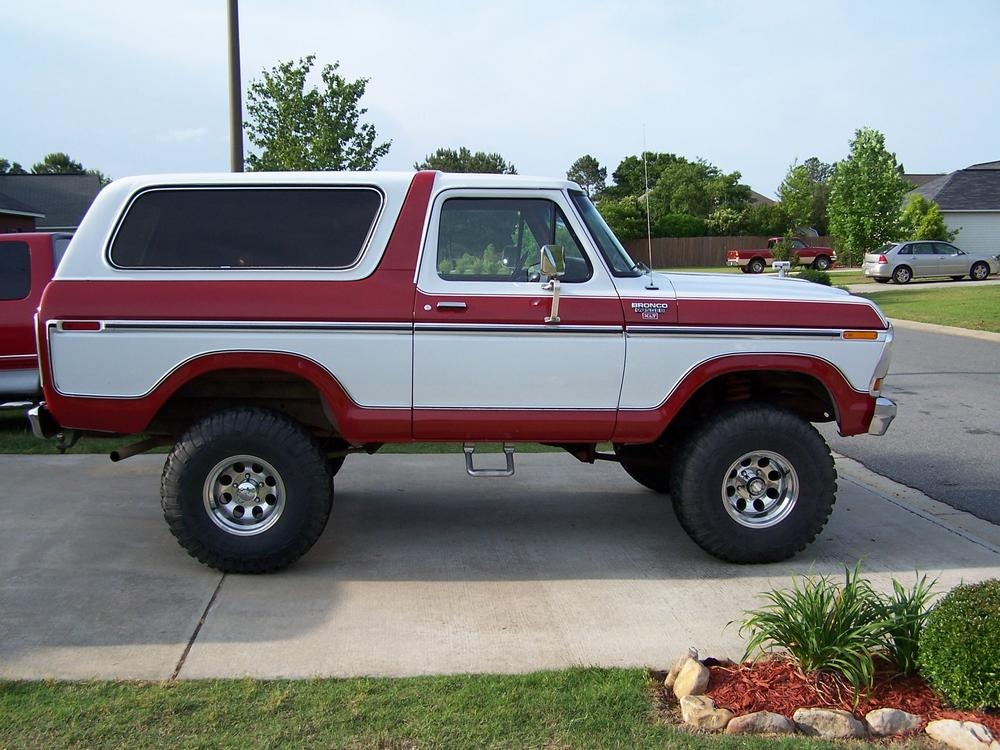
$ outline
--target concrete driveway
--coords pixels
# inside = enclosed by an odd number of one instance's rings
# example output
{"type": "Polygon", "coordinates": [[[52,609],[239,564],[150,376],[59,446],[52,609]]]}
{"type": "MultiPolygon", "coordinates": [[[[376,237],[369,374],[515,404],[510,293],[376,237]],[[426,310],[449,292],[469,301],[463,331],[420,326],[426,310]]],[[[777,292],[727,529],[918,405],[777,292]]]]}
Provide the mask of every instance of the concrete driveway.
{"type": "Polygon", "coordinates": [[[0,537],[0,678],[198,678],[222,676],[286,677],[525,671],[574,665],[665,666],[689,644],[713,655],[740,657],[743,643],[731,625],[766,587],[787,585],[792,573],[836,573],[860,559],[877,586],[887,588],[891,577],[912,581],[914,568],[940,578],[939,589],[1000,575],[1000,529],[873,475],[848,459],[843,460],[837,507],[823,536],[795,560],[767,566],[735,567],[710,558],[685,537],[665,500],[633,483],[615,464],[582,465],[564,453],[517,455],[517,476],[505,481],[465,477],[461,455],[351,457],[337,480],[338,492],[330,524],[316,547],[290,570],[271,576],[224,576],[195,562],[174,542],[160,516],[157,495],[162,456],[141,456],[113,466],[103,456],[1,456],[0,467],[6,485],[0,537]]]}

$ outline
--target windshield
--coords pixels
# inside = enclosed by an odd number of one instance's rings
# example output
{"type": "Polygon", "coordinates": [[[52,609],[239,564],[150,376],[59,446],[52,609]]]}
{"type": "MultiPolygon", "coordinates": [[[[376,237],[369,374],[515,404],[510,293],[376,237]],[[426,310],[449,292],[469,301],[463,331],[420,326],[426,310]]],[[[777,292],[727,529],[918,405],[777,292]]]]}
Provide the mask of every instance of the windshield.
{"type": "Polygon", "coordinates": [[[640,276],[642,272],[640,265],[635,262],[617,239],[614,234],[589,198],[584,193],[577,191],[570,191],[570,195],[590,234],[609,267],[613,275],[620,277],[633,277],[640,276]]]}

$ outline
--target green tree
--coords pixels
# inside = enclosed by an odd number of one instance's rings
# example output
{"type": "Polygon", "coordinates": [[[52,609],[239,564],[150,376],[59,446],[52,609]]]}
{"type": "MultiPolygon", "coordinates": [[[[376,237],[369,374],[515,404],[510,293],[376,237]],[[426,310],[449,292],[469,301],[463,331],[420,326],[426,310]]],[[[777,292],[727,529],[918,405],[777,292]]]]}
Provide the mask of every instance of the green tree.
{"type": "Polygon", "coordinates": [[[653,227],[654,237],[689,237],[704,236],[706,232],[706,221],[701,218],[681,213],[670,213],[659,216],[653,227]]]}
{"type": "Polygon", "coordinates": [[[34,164],[31,170],[33,174],[85,174],[86,171],[81,163],[73,160],[69,155],[63,152],[55,152],[46,155],[41,162],[34,164]]]}
{"type": "Polygon", "coordinates": [[[704,222],[705,227],[708,234],[718,236],[731,236],[744,234],[747,216],[747,212],[727,207],[721,207],[712,211],[704,222]]]}
{"type": "Polygon", "coordinates": [[[567,179],[580,185],[588,196],[595,199],[599,198],[605,189],[607,174],[607,168],[601,166],[596,158],[588,154],[577,159],[571,166],[567,172],[567,179]]]}
{"type": "Polygon", "coordinates": [[[902,177],[902,168],[895,155],[886,149],[884,134],[868,127],[857,130],[850,144],[850,156],[837,164],[830,182],[829,218],[830,230],[838,239],[843,260],[857,264],[865,253],[899,236],[900,207],[903,196],[912,188],[902,177]]]}
{"type": "Polygon", "coordinates": [[[624,241],[647,236],[647,218],[644,204],[637,198],[633,196],[627,196],[618,200],[606,198],[600,201],[597,207],[602,216],[619,240],[624,241]]]}
{"type": "Polygon", "coordinates": [[[650,203],[654,218],[663,213],[684,213],[705,218],[716,209],[728,207],[740,212],[749,205],[751,194],[749,186],[740,183],[741,176],[740,172],[724,173],[717,167],[702,159],[692,162],[685,159],[679,159],[663,168],[650,194],[650,203]]]}
{"type": "Polygon", "coordinates": [[[357,107],[369,80],[365,78],[349,81],[337,73],[339,62],[325,65],[321,72],[322,87],[307,87],[306,80],[314,64],[315,56],[310,55],[299,60],[283,62],[250,83],[247,96],[247,117],[245,128],[249,141],[259,152],[248,155],[247,166],[252,171],[372,170],[390,149],[391,141],[376,143],[377,133],[373,124],[360,122],[367,109],[357,107]]]}
{"type": "Polygon", "coordinates": [[[743,228],[747,235],[758,235],[771,236],[782,235],[791,227],[792,223],[784,207],[780,202],[776,204],[766,204],[752,205],[745,211],[743,228]]]}
{"type": "MultiPolygon", "coordinates": [[[[97,177],[102,187],[111,182],[111,179],[98,169],[85,169],[81,163],[74,160],[65,152],[53,152],[45,156],[42,161],[32,165],[31,174],[89,174],[97,177]]],[[[12,166],[22,170],[18,172],[11,171],[12,174],[25,174],[24,170],[16,163],[12,166]]]]}
{"type": "Polygon", "coordinates": [[[949,229],[945,223],[938,204],[917,193],[913,193],[903,209],[900,218],[900,239],[911,240],[936,240],[948,242],[953,242],[958,232],[949,229]]]}
{"type": "Polygon", "coordinates": [[[0,174],[22,175],[27,173],[19,163],[15,162],[11,162],[4,158],[0,158],[0,174]]]}
{"type": "Polygon", "coordinates": [[[647,177],[648,171],[648,183],[650,187],[654,186],[666,167],[683,159],[674,154],[668,153],[646,152],[637,156],[627,156],[613,172],[612,177],[614,184],[606,188],[604,192],[605,197],[618,200],[627,196],[641,197],[646,193],[647,177]],[[642,160],[645,155],[645,166],[642,160]]]}
{"type": "Polygon", "coordinates": [[[423,162],[414,163],[414,168],[420,170],[439,170],[443,172],[456,173],[517,174],[515,166],[504,159],[501,154],[478,151],[474,153],[464,146],[457,150],[446,148],[440,148],[426,157],[423,162]]]}
{"type": "Polygon", "coordinates": [[[830,190],[829,181],[835,166],[821,162],[817,157],[812,157],[802,164],[793,163],[789,168],[784,180],[778,190],[778,197],[794,227],[812,227],[822,234],[826,234],[828,227],[828,206],[830,190]]]}

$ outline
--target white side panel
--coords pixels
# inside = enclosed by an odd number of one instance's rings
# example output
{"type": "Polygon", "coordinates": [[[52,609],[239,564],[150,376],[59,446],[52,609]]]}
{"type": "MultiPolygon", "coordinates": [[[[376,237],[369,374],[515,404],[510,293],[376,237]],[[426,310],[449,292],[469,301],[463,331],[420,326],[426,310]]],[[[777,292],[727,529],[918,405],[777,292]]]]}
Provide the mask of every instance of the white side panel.
{"type": "Polygon", "coordinates": [[[745,353],[811,355],[835,365],[844,375],[855,390],[868,392],[870,381],[886,344],[884,340],[874,341],[845,341],[839,338],[828,338],[745,336],[635,334],[630,333],[627,342],[627,364],[622,394],[621,409],[647,409],[659,406],[677,386],[688,372],[703,362],[726,355],[745,353]]]}
{"type": "Polygon", "coordinates": [[[1000,211],[992,212],[941,212],[948,228],[954,231],[959,231],[953,244],[966,252],[979,252],[993,254],[1000,253],[1000,211]]]}
{"type": "Polygon", "coordinates": [[[138,398],[150,393],[160,381],[182,364],[204,354],[220,352],[283,352],[305,357],[327,369],[357,404],[370,407],[409,407],[411,398],[411,331],[363,331],[213,330],[203,331],[139,330],[63,331],[50,327],[49,337],[54,386],[60,393],[77,396],[138,398]]]}
{"type": "Polygon", "coordinates": [[[415,407],[462,408],[551,408],[616,409],[618,404],[624,358],[624,338],[622,334],[570,334],[517,332],[477,333],[422,332],[418,329],[415,335],[414,357],[415,407]]]}

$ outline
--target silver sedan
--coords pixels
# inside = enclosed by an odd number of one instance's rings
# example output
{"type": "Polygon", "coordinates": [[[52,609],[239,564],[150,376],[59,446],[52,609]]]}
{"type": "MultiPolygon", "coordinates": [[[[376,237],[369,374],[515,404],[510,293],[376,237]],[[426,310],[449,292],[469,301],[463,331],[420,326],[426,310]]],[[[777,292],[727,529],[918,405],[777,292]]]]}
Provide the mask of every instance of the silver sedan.
{"type": "Polygon", "coordinates": [[[913,278],[948,276],[958,281],[967,275],[974,280],[985,280],[992,274],[1000,273],[1000,256],[983,253],[967,253],[948,243],[939,241],[912,241],[887,244],[875,252],[865,255],[862,269],[865,276],[881,283],[891,280],[899,284],[906,284],[913,278]]]}

